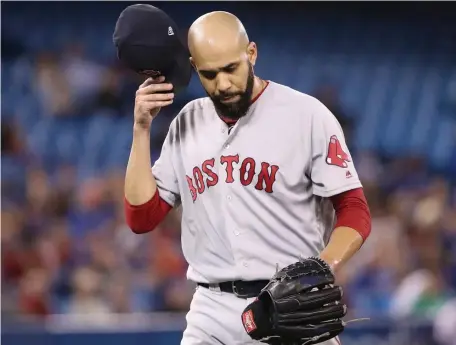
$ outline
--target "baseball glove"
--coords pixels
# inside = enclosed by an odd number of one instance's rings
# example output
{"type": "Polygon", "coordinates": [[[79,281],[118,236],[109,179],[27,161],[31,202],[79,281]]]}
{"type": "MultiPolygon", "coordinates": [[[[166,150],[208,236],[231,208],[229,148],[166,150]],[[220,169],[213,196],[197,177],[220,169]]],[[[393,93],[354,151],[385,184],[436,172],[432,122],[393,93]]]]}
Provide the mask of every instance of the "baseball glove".
{"type": "Polygon", "coordinates": [[[242,321],[245,329],[252,339],[273,345],[308,345],[320,343],[335,337],[343,331],[345,324],[341,319],[346,313],[346,306],[341,303],[342,293],[342,288],[334,285],[334,276],[329,266],[321,259],[314,257],[310,257],[286,267],[276,273],[254,302],[249,305],[242,314],[242,321]]]}

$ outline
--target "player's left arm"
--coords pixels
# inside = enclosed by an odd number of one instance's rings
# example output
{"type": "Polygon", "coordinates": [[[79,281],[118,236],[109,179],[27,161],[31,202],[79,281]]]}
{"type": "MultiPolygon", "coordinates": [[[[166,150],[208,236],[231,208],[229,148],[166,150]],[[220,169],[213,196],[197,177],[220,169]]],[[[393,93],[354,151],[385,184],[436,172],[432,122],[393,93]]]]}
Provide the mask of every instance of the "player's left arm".
{"type": "Polygon", "coordinates": [[[322,103],[317,101],[312,115],[311,150],[310,176],[312,181],[314,194],[323,197],[330,199],[336,212],[337,221],[328,243],[319,256],[324,260],[335,270],[351,258],[360,248],[371,232],[371,217],[368,205],[350,153],[346,144],[342,128],[335,117],[322,103]]]}
{"type": "Polygon", "coordinates": [[[361,187],[356,189],[347,191],[330,197],[336,213],[337,221],[328,243],[324,250],[321,252],[320,257],[328,263],[334,271],[335,271],[355,254],[360,248],[369,235],[371,230],[371,217],[368,205],[361,187]]]}

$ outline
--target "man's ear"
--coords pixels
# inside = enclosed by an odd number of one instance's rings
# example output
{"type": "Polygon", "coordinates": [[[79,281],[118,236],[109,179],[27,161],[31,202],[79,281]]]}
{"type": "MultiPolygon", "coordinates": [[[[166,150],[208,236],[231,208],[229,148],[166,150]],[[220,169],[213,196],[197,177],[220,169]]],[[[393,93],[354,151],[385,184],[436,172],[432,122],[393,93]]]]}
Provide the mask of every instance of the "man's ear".
{"type": "Polygon", "coordinates": [[[195,70],[196,72],[197,70],[197,69],[194,61],[192,57],[189,58],[190,63],[195,70]]]}
{"type": "Polygon", "coordinates": [[[247,48],[247,52],[248,58],[250,62],[252,65],[253,66],[255,65],[257,57],[257,47],[255,42],[250,42],[247,48]]]}

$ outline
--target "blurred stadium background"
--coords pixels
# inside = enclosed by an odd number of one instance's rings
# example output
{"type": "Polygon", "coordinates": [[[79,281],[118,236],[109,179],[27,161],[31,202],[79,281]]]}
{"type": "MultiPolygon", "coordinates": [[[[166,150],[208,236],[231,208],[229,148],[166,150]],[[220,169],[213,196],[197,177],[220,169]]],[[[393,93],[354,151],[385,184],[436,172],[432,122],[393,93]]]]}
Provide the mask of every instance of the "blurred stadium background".
{"type": "MultiPolygon", "coordinates": [[[[179,211],[172,213],[157,232],[141,236],[132,234],[123,222],[123,176],[130,149],[134,93],[140,81],[117,64],[111,37],[116,19],[128,2],[2,2],[1,178],[2,340],[4,345],[79,344],[93,345],[105,342],[116,345],[145,342],[156,345],[178,345],[194,286],[185,281],[186,264],[181,255],[179,235],[179,211]]],[[[425,345],[456,345],[456,9],[451,3],[283,3],[163,2],[154,4],[168,12],[184,30],[200,15],[211,10],[227,10],[239,16],[259,48],[259,61],[256,71],[259,75],[316,96],[329,107],[342,123],[374,216],[372,234],[366,245],[339,276],[352,317],[371,317],[371,321],[350,325],[342,338],[344,344],[425,345]]],[[[152,133],[152,152],[155,160],[171,119],[187,101],[204,95],[196,75],[187,91],[181,94],[177,102],[160,115],[152,133]]]]}

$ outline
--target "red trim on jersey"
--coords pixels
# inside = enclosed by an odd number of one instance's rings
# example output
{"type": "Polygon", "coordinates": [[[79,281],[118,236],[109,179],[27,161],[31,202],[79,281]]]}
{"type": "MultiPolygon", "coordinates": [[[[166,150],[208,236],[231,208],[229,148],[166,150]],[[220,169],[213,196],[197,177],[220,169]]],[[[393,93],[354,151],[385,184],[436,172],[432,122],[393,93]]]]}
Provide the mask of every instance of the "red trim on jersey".
{"type": "Polygon", "coordinates": [[[261,96],[269,85],[269,81],[265,81],[266,83],[265,87],[261,90],[257,96],[252,99],[252,104],[256,102],[261,96]]]}
{"type": "Polygon", "coordinates": [[[353,228],[355,230],[362,236],[363,240],[367,239],[371,231],[371,217],[369,208],[362,188],[358,188],[353,190],[352,190],[330,197],[331,201],[336,212],[337,219],[336,228],[342,226],[353,228]]]}
{"type": "MultiPolygon", "coordinates": [[[[269,81],[265,81],[266,83],[265,87],[261,90],[257,96],[252,99],[252,103],[251,104],[255,103],[260,97],[264,92],[269,85],[269,81]]],[[[236,123],[238,121],[236,120],[223,117],[219,117],[228,125],[232,125],[236,123]]]]}
{"type": "Polygon", "coordinates": [[[158,189],[157,190],[153,197],[147,202],[141,205],[132,205],[124,198],[124,209],[127,224],[134,233],[139,234],[150,232],[154,230],[161,221],[162,221],[172,208],[169,204],[160,197],[158,189]]]}
{"type": "Polygon", "coordinates": [[[232,119],[220,116],[221,120],[227,124],[228,125],[233,125],[239,120],[235,119],[232,119]]]}

